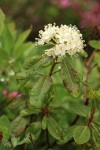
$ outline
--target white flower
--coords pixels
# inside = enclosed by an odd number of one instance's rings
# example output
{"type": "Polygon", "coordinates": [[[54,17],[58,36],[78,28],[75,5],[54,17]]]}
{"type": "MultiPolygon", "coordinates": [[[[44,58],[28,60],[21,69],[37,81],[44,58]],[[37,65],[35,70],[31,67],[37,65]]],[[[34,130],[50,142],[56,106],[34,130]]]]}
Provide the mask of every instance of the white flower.
{"type": "Polygon", "coordinates": [[[56,33],[57,28],[58,29],[57,25],[56,27],[54,23],[54,25],[50,24],[49,24],[44,27],[44,31],[42,30],[39,31],[39,38],[35,39],[38,40],[37,44],[40,45],[42,45],[51,41],[54,36],[55,38],[56,33]]]}
{"type": "Polygon", "coordinates": [[[55,46],[50,49],[46,50],[45,49],[45,54],[47,54],[49,56],[53,56],[54,59],[56,56],[64,56],[66,53],[66,45],[62,43],[63,44],[55,44],[55,46]]]}
{"type": "Polygon", "coordinates": [[[55,45],[50,49],[45,50],[45,54],[49,55],[47,56],[52,56],[54,58],[57,56],[62,57],[60,56],[64,56],[67,52],[69,55],[73,55],[79,52],[83,52],[84,44],[84,42],[82,38],[82,34],[80,32],[77,28],[76,26],[72,26],[72,25],[69,26],[65,25],[61,25],[60,27],[50,24],[49,24],[45,26],[44,31],[39,31],[39,37],[41,37],[37,39],[37,44],[40,45],[44,45],[46,43],[50,43],[48,42],[53,41],[55,45]]]}

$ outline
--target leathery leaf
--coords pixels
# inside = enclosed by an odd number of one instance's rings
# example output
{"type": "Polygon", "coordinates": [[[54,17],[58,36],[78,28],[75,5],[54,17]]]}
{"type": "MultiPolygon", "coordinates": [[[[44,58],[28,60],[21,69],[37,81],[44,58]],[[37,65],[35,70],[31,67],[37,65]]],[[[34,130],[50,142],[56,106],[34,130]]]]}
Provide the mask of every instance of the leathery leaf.
{"type": "Polygon", "coordinates": [[[30,93],[30,104],[35,108],[42,108],[43,105],[45,100],[45,96],[48,92],[52,84],[52,82],[51,77],[47,76],[44,76],[40,78],[36,83],[36,85],[35,83],[30,93]]]}
{"type": "Polygon", "coordinates": [[[77,97],[79,95],[80,91],[80,83],[82,80],[82,78],[80,74],[79,75],[75,69],[74,69],[70,63],[70,59],[66,57],[62,58],[61,67],[61,72],[63,83],[68,92],[69,92],[75,97],[77,97]]]}

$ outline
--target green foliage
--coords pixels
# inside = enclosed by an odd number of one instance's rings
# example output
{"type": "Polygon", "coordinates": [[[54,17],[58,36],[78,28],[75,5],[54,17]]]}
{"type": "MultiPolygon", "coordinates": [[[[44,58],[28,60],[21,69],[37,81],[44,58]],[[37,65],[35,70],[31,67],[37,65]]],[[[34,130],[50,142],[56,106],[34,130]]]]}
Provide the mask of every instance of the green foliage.
{"type": "Polygon", "coordinates": [[[57,119],[52,117],[53,116],[48,116],[47,121],[47,128],[50,134],[56,139],[57,139],[57,143],[62,145],[63,144],[67,142],[72,139],[73,135],[73,132],[75,127],[74,126],[66,129],[67,128],[63,128],[59,123],[58,121],[57,123],[57,119]]]}
{"type": "Polygon", "coordinates": [[[84,117],[88,117],[90,113],[90,107],[88,106],[84,106],[86,105],[76,102],[70,102],[69,104],[70,112],[72,112],[76,114],[84,117]]]}
{"type": "Polygon", "coordinates": [[[91,88],[89,95],[90,99],[93,100],[99,100],[100,98],[100,89],[96,91],[92,89],[91,88]]]}
{"type": "Polygon", "coordinates": [[[34,109],[31,107],[32,108],[27,108],[23,109],[20,113],[21,116],[29,116],[33,114],[38,114],[40,111],[40,109],[34,109]]]}
{"type": "Polygon", "coordinates": [[[7,141],[3,141],[5,142],[0,142],[0,149],[3,150],[9,150],[11,146],[7,141]]]}
{"type": "Polygon", "coordinates": [[[100,67],[100,52],[96,53],[94,57],[94,61],[96,64],[96,65],[100,67]]]}
{"type": "Polygon", "coordinates": [[[26,132],[26,136],[29,136],[30,138],[30,135],[33,140],[37,140],[38,139],[41,132],[41,122],[37,121],[38,122],[31,123],[29,127],[27,128],[26,132]]]}
{"type": "Polygon", "coordinates": [[[13,137],[12,139],[11,137],[11,141],[13,148],[14,148],[25,143],[29,144],[28,143],[30,142],[29,137],[25,137],[22,141],[19,136],[18,138],[13,137]]]}
{"type": "Polygon", "coordinates": [[[94,130],[92,132],[92,136],[95,144],[98,150],[99,148],[100,150],[100,143],[99,145],[100,141],[100,122],[96,122],[92,123],[92,125],[94,130]]]}
{"type": "Polygon", "coordinates": [[[55,119],[51,116],[49,116],[48,119],[47,127],[49,132],[52,136],[58,140],[63,140],[65,136],[65,131],[64,130],[55,119]]]}
{"type": "Polygon", "coordinates": [[[87,142],[90,138],[90,131],[88,127],[86,126],[79,126],[75,128],[73,135],[74,139],[77,144],[83,144],[87,142]]]}
{"type": "Polygon", "coordinates": [[[88,57],[88,55],[86,51],[81,52],[83,53],[79,53],[79,55],[84,57],[88,57]]]}
{"type": "Polygon", "coordinates": [[[89,40],[89,45],[94,48],[100,50],[100,41],[96,40],[91,40],[90,42],[89,40]]]}
{"type": "Polygon", "coordinates": [[[19,116],[12,122],[12,130],[14,137],[16,137],[20,135],[24,132],[26,128],[29,123],[29,118],[26,118],[19,116]]]}
{"type": "Polygon", "coordinates": [[[36,69],[36,65],[37,67],[38,65],[37,66],[38,62],[43,58],[38,56],[37,57],[33,56],[35,57],[32,57],[29,61],[24,64],[23,68],[26,70],[31,69],[29,68],[35,69],[36,69]],[[34,67],[35,68],[33,68],[33,67],[34,67]]]}
{"type": "Polygon", "coordinates": [[[11,130],[11,124],[7,117],[3,115],[3,116],[0,117],[0,132],[2,132],[3,140],[7,140],[9,137],[11,130]]]}
{"type": "Polygon", "coordinates": [[[4,26],[5,15],[4,14],[0,8],[0,36],[1,36],[4,26]]]}
{"type": "Polygon", "coordinates": [[[52,84],[52,81],[50,77],[48,76],[44,76],[42,77],[41,77],[33,87],[30,93],[30,104],[35,108],[42,108],[44,104],[45,100],[45,96],[49,90],[52,84]]]}
{"type": "Polygon", "coordinates": [[[70,63],[70,59],[67,57],[69,56],[65,57],[62,59],[61,70],[62,77],[63,83],[65,87],[68,91],[69,92],[74,96],[77,97],[79,94],[80,89],[79,84],[82,79],[82,78],[71,65],[70,63]]]}
{"type": "Polygon", "coordinates": [[[46,117],[45,115],[42,120],[42,129],[45,130],[46,130],[48,119],[47,115],[46,117]]]}
{"type": "Polygon", "coordinates": [[[64,139],[57,142],[57,143],[62,145],[68,142],[73,138],[73,134],[75,127],[76,126],[74,126],[67,128],[65,131],[65,135],[64,139]]]}
{"type": "Polygon", "coordinates": [[[21,34],[20,35],[17,39],[17,41],[16,41],[14,50],[16,54],[16,50],[17,52],[19,48],[27,38],[29,35],[31,31],[31,29],[30,29],[26,31],[21,34]]]}

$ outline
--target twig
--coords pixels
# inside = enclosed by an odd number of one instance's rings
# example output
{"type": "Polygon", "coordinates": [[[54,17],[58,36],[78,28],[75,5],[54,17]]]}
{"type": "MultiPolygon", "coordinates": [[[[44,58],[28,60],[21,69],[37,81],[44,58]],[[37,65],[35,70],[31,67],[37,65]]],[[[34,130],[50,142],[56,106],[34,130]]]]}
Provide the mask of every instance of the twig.
{"type": "Polygon", "coordinates": [[[97,50],[95,49],[92,53],[87,63],[88,68],[90,64],[97,50]]]}
{"type": "Polygon", "coordinates": [[[95,108],[93,106],[91,109],[91,115],[88,120],[88,126],[90,126],[94,118],[95,110],[95,108]]]}
{"type": "Polygon", "coordinates": [[[80,117],[78,114],[71,123],[70,125],[73,126],[75,123],[76,125],[77,120],[78,121],[80,117]]]}
{"type": "Polygon", "coordinates": [[[51,76],[53,72],[55,65],[55,60],[54,60],[51,67],[49,74],[49,76],[51,76]]]}
{"type": "MultiPolygon", "coordinates": [[[[57,63],[57,56],[53,61],[52,66],[51,64],[51,68],[49,72],[49,76],[52,76],[54,68],[57,63]]],[[[49,148],[50,148],[49,137],[47,127],[46,130],[46,140],[48,147],[49,148]]],[[[48,105],[46,107],[46,112],[47,114],[47,109],[48,105]]]]}
{"type": "Polygon", "coordinates": [[[36,146],[35,142],[34,142],[32,137],[31,134],[30,135],[29,139],[31,140],[34,150],[36,150],[36,146]]]}

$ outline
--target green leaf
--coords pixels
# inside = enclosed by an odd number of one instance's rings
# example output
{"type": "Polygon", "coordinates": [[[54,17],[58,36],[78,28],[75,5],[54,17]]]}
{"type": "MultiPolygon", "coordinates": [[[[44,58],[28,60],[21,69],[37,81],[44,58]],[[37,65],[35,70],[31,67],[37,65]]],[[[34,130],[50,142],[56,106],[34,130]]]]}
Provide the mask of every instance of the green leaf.
{"type": "Polygon", "coordinates": [[[28,136],[26,138],[25,136],[23,140],[19,141],[17,145],[21,145],[25,143],[27,144],[31,143],[31,142],[28,136]]]}
{"type": "Polygon", "coordinates": [[[17,80],[21,80],[28,79],[29,80],[31,76],[34,76],[35,74],[35,72],[33,71],[24,71],[16,74],[16,78],[17,80]]]}
{"type": "Polygon", "coordinates": [[[0,150],[10,150],[11,145],[6,141],[5,140],[2,142],[0,142],[0,150]]]}
{"type": "MultiPolygon", "coordinates": [[[[18,50],[14,52],[16,58],[21,58],[23,54],[24,59],[25,57],[26,59],[29,55],[29,52],[30,54],[33,49],[33,43],[31,42],[25,41],[27,42],[22,43],[18,49],[16,49],[18,50]]],[[[32,56],[31,54],[30,58],[32,56]]]]}
{"type": "Polygon", "coordinates": [[[31,123],[29,127],[27,128],[26,132],[27,136],[30,136],[31,135],[33,140],[37,140],[38,139],[41,132],[41,122],[40,121],[36,121],[38,122],[31,123]]]}
{"type": "Polygon", "coordinates": [[[30,69],[31,67],[35,65],[36,67],[36,64],[42,59],[41,55],[40,57],[38,56],[34,56],[24,64],[23,69],[26,70],[30,69]]]}
{"type": "Polygon", "coordinates": [[[83,57],[88,57],[88,53],[86,51],[82,51],[84,52],[78,53],[78,54],[83,57]]]}
{"type": "Polygon", "coordinates": [[[13,146],[14,149],[16,146],[17,146],[20,139],[20,137],[17,138],[13,137],[11,138],[11,142],[13,146]]]}
{"type": "Polygon", "coordinates": [[[25,109],[23,109],[20,113],[21,116],[28,116],[33,114],[37,114],[42,110],[38,109],[33,108],[35,109],[27,108],[25,109]]]}
{"type": "Polygon", "coordinates": [[[52,58],[50,57],[48,57],[44,55],[42,56],[34,56],[24,64],[23,69],[24,70],[32,70],[30,69],[35,70],[36,70],[40,67],[44,67],[52,62],[52,58]]]}
{"type": "Polygon", "coordinates": [[[18,51],[17,50],[21,45],[27,38],[29,35],[31,31],[31,29],[29,29],[27,30],[19,35],[19,36],[15,44],[15,48],[14,51],[18,51]]]}
{"type": "Polygon", "coordinates": [[[24,132],[26,128],[29,123],[30,119],[28,118],[26,118],[19,116],[12,122],[12,131],[15,137],[19,136],[20,135],[24,132]]]}
{"type": "Polygon", "coordinates": [[[42,120],[42,129],[45,130],[47,126],[48,118],[47,116],[44,116],[42,120]]]}
{"type": "Polygon", "coordinates": [[[2,64],[6,63],[6,62],[9,58],[9,56],[5,50],[3,49],[5,48],[0,48],[0,59],[1,63],[0,64],[2,64]]]}
{"type": "Polygon", "coordinates": [[[86,117],[89,116],[90,110],[91,108],[89,106],[85,106],[84,104],[77,102],[70,102],[69,104],[69,108],[70,112],[72,112],[78,115],[86,117]]]}
{"type": "Polygon", "coordinates": [[[30,93],[30,104],[35,108],[41,108],[43,106],[45,99],[45,97],[49,90],[52,84],[52,82],[51,77],[47,76],[44,76],[42,77],[38,80],[36,84],[35,83],[30,93]]]}
{"type": "Polygon", "coordinates": [[[71,56],[67,56],[63,58],[62,57],[61,68],[61,72],[63,83],[65,87],[68,91],[69,92],[75,97],[77,97],[79,95],[80,91],[80,84],[79,83],[82,79],[82,78],[76,71],[72,66],[70,63],[70,59],[68,58],[71,56]]]}
{"type": "Polygon", "coordinates": [[[100,40],[91,40],[90,42],[89,40],[89,45],[94,48],[100,50],[100,40]]]}
{"type": "Polygon", "coordinates": [[[65,131],[63,127],[51,116],[49,114],[48,119],[47,128],[49,132],[53,137],[59,141],[63,141],[65,136],[65,131]]]}
{"type": "Polygon", "coordinates": [[[14,40],[12,35],[8,27],[8,25],[5,25],[3,33],[3,37],[4,49],[10,57],[12,56],[14,44],[14,40]]]}
{"type": "MultiPolygon", "coordinates": [[[[97,128],[92,127],[92,135],[93,141],[95,144],[95,148],[98,150],[100,149],[100,130],[98,132],[97,128]]],[[[100,124],[99,127],[100,128],[100,124]]],[[[92,123],[92,125],[93,125],[93,124],[92,123]]]]}
{"type": "Polygon", "coordinates": [[[33,49],[34,51],[32,52],[36,52],[32,54],[35,55],[40,55],[40,56],[44,54],[44,51],[53,47],[54,45],[54,43],[50,43],[52,42],[49,43],[44,45],[38,45],[36,46],[35,44],[33,49]]]}
{"type": "Polygon", "coordinates": [[[47,124],[47,128],[50,134],[56,139],[58,144],[64,144],[68,142],[70,140],[71,140],[73,136],[73,132],[75,128],[75,126],[73,126],[69,128],[65,129],[64,127],[60,125],[58,120],[57,120],[53,117],[49,115],[48,118],[47,124]]]}
{"type": "Polygon", "coordinates": [[[100,122],[94,121],[94,125],[95,124],[100,127],[100,122]]]}
{"type": "Polygon", "coordinates": [[[6,140],[8,139],[11,131],[11,124],[7,117],[4,115],[0,117],[0,132],[4,133],[1,135],[3,135],[3,139],[6,140]]]}
{"type": "Polygon", "coordinates": [[[95,53],[94,58],[95,63],[100,67],[100,51],[99,53],[95,53]]]}
{"type": "Polygon", "coordinates": [[[19,145],[21,145],[25,143],[28,143],[26,144],[30,143],[30,141],[29,137],[24,137],[21,141],[19,136],[18,138],[13,137],[11,138],[11,142],[13,146],[13,148],[14,148],[19,145]]]}
{"type": "Polygon", "coordinates": [[[1,36],[4,26],[5,15],[4,14],[2,10],[0,8],[0,36],[1,36]]]}
{"type": "Polygon", "coordinates": [[[98,122],[99,124],[96,123],[96,122],[92,122],[94,123],[91,123],[92,128],[93,128],[96,135],[100,137],[100,126],[100,122],[98,122]]]}
{"type": "Polygon", "coordinates": [[[30,76],[36,76],[34,75],[38,74],[39,69],[41,69],[46,65],[49,60],[47,57],[32,57],[30,61],[29,61],[24,64],[22,72],[18,73],[17,72],[16,78],[19,80],[29,79],[28,80],[32,77],[30,76]]]}
{"type": "Polygon", "coordinates": [[[64,107],[60,106],[53,106],[55,105],[51,106],[53,105],[49,106],[50,110],[52,110],[52,112],[56,114],[59,113],[59,110],[61,114],[66,114],[67,112],[64,107]]]}
{"type": "Polygon", "coordinates": [[[74,139],[77,144],[83,144],[89,141],[90,137],[90,131],[88,127],[86,126],[79,126],[75,128],[73,135],[74,139]]]}
{"type": "Polygon", "coordinates": [[[61,145],[66,143],[72,139],[73,138],[73,134],[75,127],[76,126],[71,126],[73,127],[68,127],[70,128],[66,129],[64,138],[61,142],[61,140],[57,142],[57,144],[61,144],[61,145]]]}

